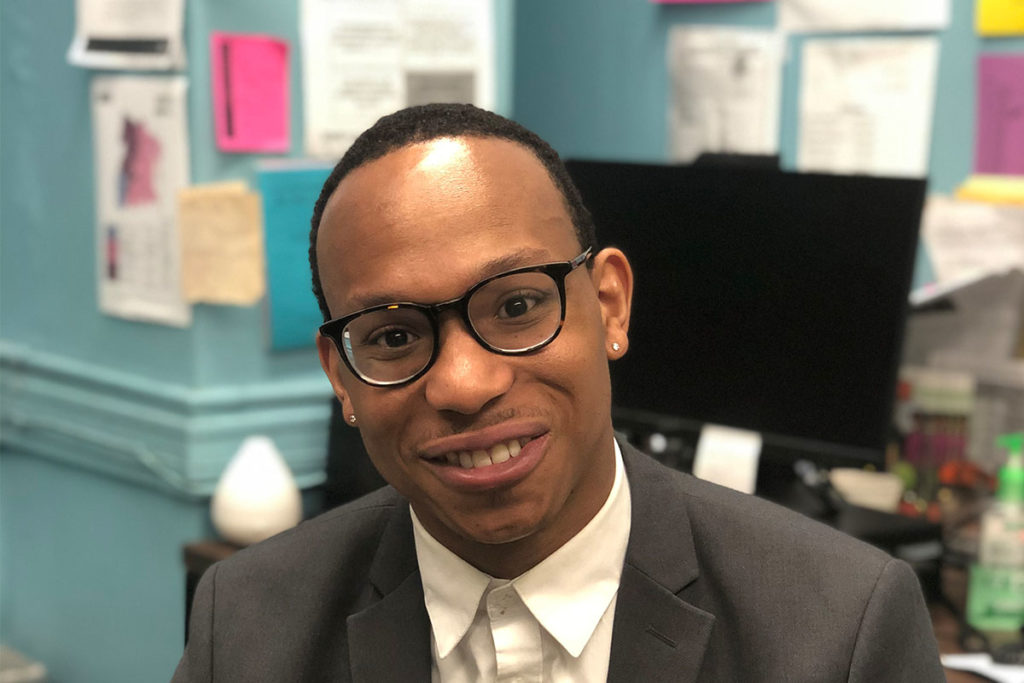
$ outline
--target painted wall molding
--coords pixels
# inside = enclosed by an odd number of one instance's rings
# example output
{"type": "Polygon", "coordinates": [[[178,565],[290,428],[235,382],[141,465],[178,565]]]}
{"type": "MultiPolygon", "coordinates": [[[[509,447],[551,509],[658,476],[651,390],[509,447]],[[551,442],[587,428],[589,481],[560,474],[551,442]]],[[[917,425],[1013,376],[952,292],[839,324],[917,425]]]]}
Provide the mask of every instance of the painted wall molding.
{"type": "Polygon", "coordinates": [[[0,447],[59,461],[189,498],[211,496],[221,471],[246,436],[259,433],[272,437],[291,468],[301,489],[322,483],[332,394],[328,382],[318,373],[247,384],[195,388],[171,384],[7,342],[0,342],[0,447]]]}

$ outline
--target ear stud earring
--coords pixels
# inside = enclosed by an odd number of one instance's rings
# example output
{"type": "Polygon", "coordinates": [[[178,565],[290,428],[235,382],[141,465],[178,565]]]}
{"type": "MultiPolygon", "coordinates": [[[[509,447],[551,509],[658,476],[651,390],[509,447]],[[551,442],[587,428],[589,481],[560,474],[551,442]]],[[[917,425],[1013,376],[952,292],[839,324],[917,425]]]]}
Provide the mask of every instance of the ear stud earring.
{"type": "Polygon", "coordinates": [[[612,342],[611,347],[614,352],[618,352],[621,348],[619,343],[617,342],[612,342]]]}
{"type": "Polygon", "coordinates": [[[351,424],[356,424],[357,420],[356,416],[353,414],[351,415],[350,415],[348,419],[351,424]]]}

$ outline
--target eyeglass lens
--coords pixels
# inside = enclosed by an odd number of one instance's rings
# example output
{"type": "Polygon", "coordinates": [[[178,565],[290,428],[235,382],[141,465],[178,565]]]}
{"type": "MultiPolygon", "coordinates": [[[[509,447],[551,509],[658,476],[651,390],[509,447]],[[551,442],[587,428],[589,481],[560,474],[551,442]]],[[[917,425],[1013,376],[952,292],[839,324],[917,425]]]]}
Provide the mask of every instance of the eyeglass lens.
{"type": "MultiPolygon", "coordinates": [[[[523,351],[544,343],[557,333],[562,317],[561,297],[555,279],[542,272],[512,273],[492,280],[473,292],[468,301],[468,316],[476,336],[493,350],[508,352],[523,351]]],[[[397,305],[364,314],[352,320],[341,333],[345,353],[355,370],[369,380],[388,383],[399,382],[415,375],[430,363],[436,342],[430,317],[424,309],[397,305]]]]}

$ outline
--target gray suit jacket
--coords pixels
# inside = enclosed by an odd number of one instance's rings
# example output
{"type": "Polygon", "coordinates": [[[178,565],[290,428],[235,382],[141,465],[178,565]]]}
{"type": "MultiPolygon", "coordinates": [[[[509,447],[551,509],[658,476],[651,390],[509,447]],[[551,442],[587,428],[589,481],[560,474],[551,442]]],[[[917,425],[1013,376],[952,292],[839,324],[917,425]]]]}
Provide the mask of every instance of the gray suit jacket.
{"type": "MultiPolygon", "coordinates": [[[[622,450],[632,498],[632,528],[615,611],[608,681],[866,681],[944,681],[936,645],[917,579],[907,565],[867,545],[765,501],[710,484],[667,468],[624,444],[622,450]]],[[[407,502],[387,487],[239,553],[205,572],[194,599],[190,639],[173,681],[402,681],[430,681],[430,637],[407,502]]]]}

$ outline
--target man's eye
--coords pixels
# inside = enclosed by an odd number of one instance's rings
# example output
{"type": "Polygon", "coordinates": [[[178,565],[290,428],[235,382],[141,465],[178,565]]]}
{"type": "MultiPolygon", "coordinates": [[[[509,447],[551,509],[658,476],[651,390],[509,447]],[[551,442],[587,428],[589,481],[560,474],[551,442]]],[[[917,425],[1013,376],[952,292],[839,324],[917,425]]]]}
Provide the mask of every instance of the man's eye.
{"type": "Polygon", "coordinates": [[[505,319],[519,317],[529,312],[538,302],[538,298],[535,296],[521,294],[509,298],[500,304],[498,311],[498,317],[505,319]]]}
{"type": "Polygon", "coordinates": [[[416,335],[409,331],[404,329],[390,329],[378,333],[372,336],[369,340],[370,345],[374,345],[391,349],[398,349],[412,343],[417,339],[416,335]]]}

